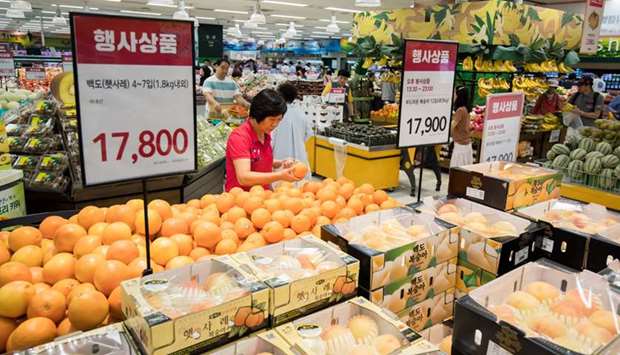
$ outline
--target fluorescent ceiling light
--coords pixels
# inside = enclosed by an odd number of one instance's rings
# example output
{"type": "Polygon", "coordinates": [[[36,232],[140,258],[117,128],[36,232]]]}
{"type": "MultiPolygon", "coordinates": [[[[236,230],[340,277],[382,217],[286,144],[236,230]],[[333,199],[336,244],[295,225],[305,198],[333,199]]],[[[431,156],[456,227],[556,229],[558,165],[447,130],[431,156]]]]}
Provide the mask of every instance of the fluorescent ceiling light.
{"type": "Polygon", "coordinates": [[[106,0],[104,1],[113,2],[121,2],[121,0],[106,0]]]}
{"type": "MultiPolygon", "coordinates": [[[[172,8],[177,8],[177,5],[172,4],[154,3],[150,3],[150,2],[146,4],[149,6],[163,7],[172,8]]],[[[192,9],[195,7],[191,6],[185,6],[185,9],[192,9]]]]}
{"type": "Polygon", "coordinates": [[[128,10],[120,10],[121,13],[134,14],[138,15],[155,16],[159,16],[163,15],[161,13],[151,12],[138,11],[128,10]]]}
{"type": "Polygon", "coordinates": [[[148,3],[148,5],[154,4],[171,5],[175,5],[175,0],[149,0],[148,3]]]}
{"type": "Polygon", "coordinates": [[[343,8],[333,7],[326,7],[325,10],[341,12],[352,13],[360,13],[363,11],[352,9],[343,8]]]}
{"type": "Polygon", "coordinates": [[[328,36],[322,36],[316,35],[318,36],[314,36],[314,38],[327,39],[331,38],[328,36]]]}
{"type": "Polygon", "coordinates": [[[204,20],[216,20],[216,18],[212,17],[207,17],[197,16],[194,18],[204,20]]]}
{"type": "Polygon", "coordinates": [[[59,4],[61,5],[57,5],[63,8],[82,9],[84,7],[80,6],[74,5],[69,5],[59,4]]]}
{"type": "Polygon", "coordinates": [[[380,7],[381,5],[381,0],[356,0],[355,2],[355,6],[358,7],[380,7]]]}
{"type": "Polygon", "coordinates": [[[54,14],[57,12],[53,11],[42,10],[41,13],[50,14],[54,14]]]}
{"type": "Polygon", "coordinates": [[[305,20],[306,18],[307,17],[297,16],[290,15],[274,14],[269,15],[272,17],[281,18],[287,18],[292,19],[305,20]]]}
{"type": "Polygon", "coordinates": [[[238,19],[234,19],[231,21],[235,22],[244,23],[248,22],[246,20],[238,19]]]}
{"type": "Polygon", "coordinates": [[[310,33],[315,34],[330,35],[331,35],[331,33],[322,31],[313,31],[310,33]]]}
{"type": "MultiPolygon", "coordinates": [[[[335,20],[336,23],[344,24],[348,24],[351,22],[349,21],[335,20]]],[[[332,22],[332,20],[328,19],[321,19],[318,21],[325,22],[332,22]]]]}
{"type": "Polygon", "coordinates": [[[7,9],[5,16],[9,18],[25,18],[24,12],[20,10],[11,9],[7,9]]]}
{"type": "Polygon", "coordinates": [[[288,6],[301,7],[305,7],[309,6],[308,4],[300,3],[289,2],[283,1],[267,0],[263,0],[262,3],[267,4],[283,5],[288,6]]]}
{"type": "Polygon", "coordinates": [[[12,9],[19,10],[24,12],[28,12],[32,11],[32,7],[30,3],[28,1],[20,0],[12,0],[10,4],[10,8],[12,9]]]}
{"type": "Polygon", "coordinates": [[[262,34],[271,35],[272,33],[273,32],[259,31],[250,31],[254,34],[262,34]]]}
{"type": "Polygon", "coordinates": [[[212,11],[217,12],[225,13],[242,14],[248,14],[248,12],[246,11],[229,10],[225,9],[215,9],[212,11]]]}
{"type": "MultiPolygon", "coordinates": [[[[290,24],[282,23],[277,23],[274,25],[279,26],[288,27],[289,25],[290,24]]],[[[303,25],[295,24],[296,28],[302,28],[305,26],[303,25]]]]}

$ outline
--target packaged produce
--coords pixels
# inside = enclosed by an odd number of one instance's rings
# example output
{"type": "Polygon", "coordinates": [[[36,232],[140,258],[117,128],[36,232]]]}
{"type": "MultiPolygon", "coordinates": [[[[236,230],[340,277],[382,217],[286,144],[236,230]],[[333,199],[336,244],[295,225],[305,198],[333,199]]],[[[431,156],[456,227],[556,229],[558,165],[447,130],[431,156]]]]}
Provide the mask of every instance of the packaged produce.
{"type": "Polygon", "coordinates": [[[348,301],[309,315],[295,321],[277,327],[276,331],[303,355],[339,355],[372,354],[380,355],[395,354],[424,354],[438,350],[409,327],[366,299],[358,297],[348,301]]]}
{"type": "Polygon", "coordinates": [[[544,259],[529,263],[502,276],[474,290],[457,301],[455,307],[453,345],[455,349],[468,354],[508,353],[515,354],[617,354],[620,349],[618,342],[619,322],[617,311],[620,300],[620,294],[611,290],[605,278],[589,271],[575,272],[544,259]]]}
{"type": "Polygon", "coordinates": [[[453,314],[453,307],[455,299],[455,288],[450,288],[445,291],[412,306],[398,313],[398,317],[410,327],[418,332],[449,319],[453,314]]]}
{"type": "Polygon", "coordinates": [[[270,287],[270,295],[269,314],[272,326],[278,325],[355,295],[359,272],[359,261],[322,241],[312,236],[305,236],[299,238],[245,252],[238,253],[231,256],[244,270],[250,271],[255,277],[270,287]]]}
{"type": "Polygon", "coordinates": [[[187,266],[157,273],[141,278],[126,281],[121,284],[123,307],[127,325],[143,351],[150,354],[167,354],[177,351],[206,351],[262,328],[267,324],[267,312],[269,304],[269,291],[266,285],[232,267],[233,261],[224,259],[213,259],[187,266]]]}
{"type": "Polygon", "coordinates": [[[18,156],[17,156],[13,164],[13,168],[17,169],[26,170],[32,170],[37,168],[39,164],[40,156],[20,155],[18,156]]]}
{"type": "Polygon", "coordinates": [[[212,355],[294,355],[290,345],[274,330],[269,330],[248,338],[241,339],[231,344],[223,346],[209,353],[212,355]]]}
{"type": "Polygon", "coordinates": [[[52,154],[47,154],[40,157],[40,161],[38,169],[44,171],[50,171],[63,172],[67,168],[69,164],[67,156],[63,153],[56,153],[52,154]]]}
{"type": "MultiPolygon", "coordinates": [[[[620,224],[620,213],[609,211],[603,206],[595,204],[589,204],[562,198],[548,201],[518,210],[517,214],[531,220],[543,222],[546,230],[539,243],[540,252],[548,258],[578,270],[582,269],[588,265],[588,248],[592,236],[605,231],[612,226],[620,224]]],[[[600,261],[592,264],[593,267],[598,264],[592,271],[600,271],[600,261]]],[[[592,254],[597,260],[601,255],[592,254]]]]}
{"type": "Polygon", "coordinates": [[[322,238],[337,245],[348,254],[360,260],[360,287],[372,291],[404,278],[410,277],[420,271],[446,262],[457,256],[458,229],[450,224],[419,213],[410,208],[403,207],[369,213],[363,216],[356,217],[346,222],[323,226],[321,233],[322,238]]]}
{"type": "Polygon", "coordinates": [[[69,183],[68,178],[61,173],[40,171],[36,171],[30,179],[28,183],[28,186],[33,189],[63,192],[65,191],[69,183]]]}
{"type": "Polygon", "coordinates": [[[489,162],[452,168],[450,172],[449,194],[458,197],[464,197],[491,207],[506,211],[521,207],[527,206],[554,198],[559,198],[562,174],[554,170],[510,162],[498,161],[500,162],[489,162]]]}
{"type": "Polygon", "coordinates": [[[446,322],[441,322],[443,323],[439,323],[419,332],[419,334],[432,344],[438,346],[441,351],[446,354],[449,355],[451,354],[452,342],[452,326],[447,324],[446,322]]]}

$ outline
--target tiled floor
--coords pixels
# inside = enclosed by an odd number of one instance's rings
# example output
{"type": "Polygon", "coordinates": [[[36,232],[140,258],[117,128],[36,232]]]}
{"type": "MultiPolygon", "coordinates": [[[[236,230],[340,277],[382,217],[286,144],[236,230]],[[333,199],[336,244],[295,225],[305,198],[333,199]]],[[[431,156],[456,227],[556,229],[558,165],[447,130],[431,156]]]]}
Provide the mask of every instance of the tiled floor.
{"type": "MultiPolygon", "coordinates": [[[[441,190],[438,192],[435,191],[436,180],[432,170],[425,169],[423,174],[421,199],[427,196],[444,196],[447,194],[448,186],[448,173],[442,173],[442,181],[441,190]]],[[[410,191],[411,189],[409,181],[405,173],[401,170],[400,175],[400,187],[394,191],[389,193],[392,197],[405,204],[417,201],[417,198],[410,196],[410,191]]],[[[419,178],[419,168],[416,172],[416,185],[419,178]]]]}

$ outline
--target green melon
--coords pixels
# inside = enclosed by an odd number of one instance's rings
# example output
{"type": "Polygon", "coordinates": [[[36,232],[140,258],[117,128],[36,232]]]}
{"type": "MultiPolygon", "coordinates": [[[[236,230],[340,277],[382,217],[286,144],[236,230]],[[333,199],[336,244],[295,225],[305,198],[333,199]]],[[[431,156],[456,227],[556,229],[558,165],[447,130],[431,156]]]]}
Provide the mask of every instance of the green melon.
{"type": "Polygon", "coordinates": [[[618,165],[615,169],[615,171],[616,177],[620,179],[620,165],[618,165]]]}
{"type": "Polygon", "coordinates": [[[552,167],[557,170],[561,170],[567,168],[569,163],[570,163],[570,159],[567,155],[561,154],[563,155],[559,155],[553,160],[552,167]]]}
{"type": "Polygon", "coordinates": [[[602,164],[600,159],[598,158],[590,158],[588,159],[587,159],[584,165],[584,171],[588,174],[595,175],[599,173],[602,169],[602,164]]]}
{"type": "Polygon", "coordinates": [[[576,135],[572,135],[567,137],[565,143],[569,148],[574,149],[578,147],[580,138],[576,135]]]}
{"type": "Polygon", "coordinates": [[[604,157],[604,154],[600,153],[602,152],[595,151],[593,151],[586,154],[585,159],[586,160],[594,158],[600,159],[604,157]]]}
{"type": "Polygon", "coordinates": [[[557,155],[553,150],[549,150],[546,155],[547,159],[551,161],[553,161],[557,155]]]}
{"type": "Polygon", "coordinates": [[[601,142],[597,144],[595,149],[600,152],[604,155],[607,155],[612,153],[613,149],[611,145],[609,143],[605,142],[601,142]]]}
{"type": "Polygon", "coordinates": [[[548,160],[544,162],[542,166],[545,168],[551,169],[552,167],[552,160],[548,160]]]}
{"type": "Polygon", "coordinates": [[[574,160],[569,163],[567,170],[569,176],[574,179],[579,180],[583,179],[584,163],[583,161],[578,160],[574,160]]]}
{"type": "Polygon", "coordinates": [[[577,148],[570,153],[570,158],[573,160],[584,160],[587,154],[587,151],[583,149],[579,148],[577,148]]]}
{"type": "Polygon", "coordinates": [[[616,147],[614,151],[614,155],[615,155],[620,158],[620,146],[619,146],[617,147],[616,147]]]}
{"type": "Polygon", "coordinates": [[[594,151],[595,145],[594,141],[590,138],[583,138],[580,142],[578,146],[578,147],[587,151],[588,152],[594,151]]]}
{"type": "Polygon", "coordinates": [[[604,189],[610,189],[614,187],[616,183],[616,179],[614,171],[611,169],[603,169],[600,175],[599,176],[598,183],[599,181],[599,187],[603,188],[604,189]]]}
{"type": "Polygon", "coordinates": [[[563,144],[556,144],[552,146],[551,151],[554,151],[556,154],[556,156],[561,155],[569,155],[570,153],[570,148],[563,144]]]}
{"type": "Polygon", "coordinates": [[[607,168],[614,169],[620,162],[620,158],[612,154],[609,154],[600,159],[602,163],[605,168],[607,168]]]}

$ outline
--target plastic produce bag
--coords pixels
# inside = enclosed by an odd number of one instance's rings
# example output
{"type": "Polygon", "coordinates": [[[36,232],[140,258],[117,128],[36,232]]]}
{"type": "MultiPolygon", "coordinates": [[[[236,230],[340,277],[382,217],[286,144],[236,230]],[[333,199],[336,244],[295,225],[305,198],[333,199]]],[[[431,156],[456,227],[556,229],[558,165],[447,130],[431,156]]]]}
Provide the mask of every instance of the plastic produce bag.
{"type": "Polygon", "coordinates": [[[333,138],[329,138],[329,142],[334,145],[334,151],[336,174],[336,178],[340,178],[340,177],[344,176],[344,172],[346,163],[347,153],[347,147],[346,149],[347,142],[341,139],[333,138]]]}

